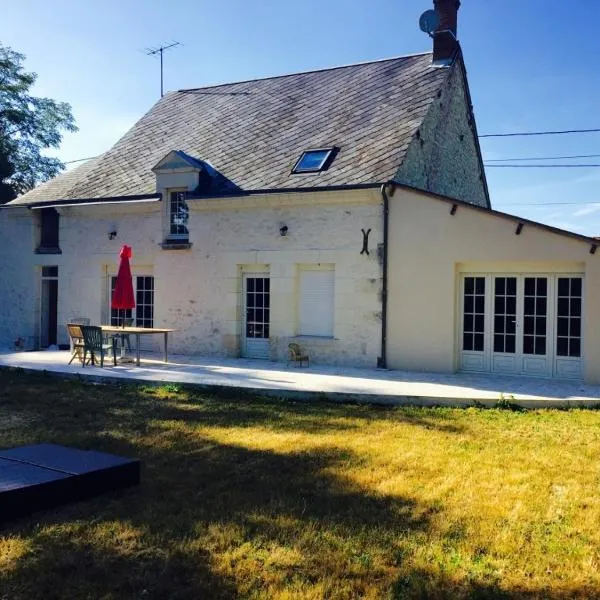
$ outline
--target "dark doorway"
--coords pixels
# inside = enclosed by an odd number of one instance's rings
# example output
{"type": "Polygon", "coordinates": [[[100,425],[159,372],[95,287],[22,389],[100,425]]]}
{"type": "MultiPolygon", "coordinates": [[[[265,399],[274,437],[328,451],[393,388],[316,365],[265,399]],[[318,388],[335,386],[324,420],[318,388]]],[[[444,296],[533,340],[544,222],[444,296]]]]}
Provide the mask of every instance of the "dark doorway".
{"type": "Polygon", "coordinates": [[[58,266],[50,266],[48,267],[42,267],[41,296],[41,319],[40,342],[40,347],[46,347],[57,344],[57,327],[58,321],[57,317],[58,309],[58,266]]]}

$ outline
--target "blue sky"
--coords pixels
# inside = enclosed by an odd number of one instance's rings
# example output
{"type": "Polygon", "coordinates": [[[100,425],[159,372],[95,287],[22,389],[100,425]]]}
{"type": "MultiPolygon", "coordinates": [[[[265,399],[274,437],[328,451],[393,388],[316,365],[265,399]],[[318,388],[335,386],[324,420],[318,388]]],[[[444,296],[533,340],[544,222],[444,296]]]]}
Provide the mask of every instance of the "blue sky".
{"type": "MultiPolygon", "coordinates": [[[[65,161],[91,156],[106,150],[157,100],[159,93],[159,60],[146,56],[143,49],[176,39],[184,44],[165,55],[165,86],[167,90],[254,78],[378,59],[429,50],[431,40],[417,28],[420,13],[432,7],[432,0],[372,0],[368,2],[341,0],[290,2],[258,0],[172,0],[168,2],[133,0],[30,0],[3,5],[0,41],[27,55],[26,69],[39,73],[35,93],[70,102],[81,131],[66,136],[57,155],[65,161]]],[[[600,50],[594,29],[600,20],[600,1],[586,0],[463,0],[459,15],[459,38],[464,50],[478,129],[481,134],[508,131],[555,130],[600,127],[600,50]]],[[[572,169],[486,169],[494,208],[590,235],[600,235],[600,168],[572,169]]],[[[600,154],[600,133],[482,140],[484,159],[600,154]]],[[[574,162],[600,163],[600,159],[582,159],[574,162]]]]}

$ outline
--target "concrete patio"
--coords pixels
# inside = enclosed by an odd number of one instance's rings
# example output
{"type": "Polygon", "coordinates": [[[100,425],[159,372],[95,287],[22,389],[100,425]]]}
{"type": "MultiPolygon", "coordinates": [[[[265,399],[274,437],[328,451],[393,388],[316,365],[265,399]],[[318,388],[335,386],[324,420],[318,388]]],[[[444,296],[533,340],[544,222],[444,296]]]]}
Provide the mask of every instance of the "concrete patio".
{"type": "Polygon", "coordinates": [[[492,405],[502,398],[530,407],[581,405],[590,406],[600,404],[600,386],[590,386],[576,381],[468,374],[437,374],[326,366],[319,365],[301,369],[270,361],[243,359],[222,359],[193,356],[172,356],[168,364],[162,363],[158,354],[143,353],[140,368],[131,363],[123,363],[113,368],[110,358],[103,368],[92,366],[83,367],[75,361],[69,366],[70,353],[65,351],[37,351],[33,352],[7,352],[0,355],[0,367],[11,367],[34,371],[45,371],[66,377],[86,377],[99,382],[124,381],[154,383],[176,383],[197,385],[209,389],[231,388],[259,394],[296,399],[318,399],[424,405],[463,405],[477,403],[492,405]]]}

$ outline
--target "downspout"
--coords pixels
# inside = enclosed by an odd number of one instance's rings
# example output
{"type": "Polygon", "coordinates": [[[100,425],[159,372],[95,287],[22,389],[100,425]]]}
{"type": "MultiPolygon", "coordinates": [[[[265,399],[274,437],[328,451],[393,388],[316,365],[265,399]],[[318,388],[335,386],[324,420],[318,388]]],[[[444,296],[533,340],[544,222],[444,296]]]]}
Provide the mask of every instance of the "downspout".
{"type": "Polygon", "coordinates": [[[381,185],[381,192],[383,203],[383,231],[382,274],[382,286],[381,299],[382,309],[381,322],[382,326],[381,333],[381,352],[378,361],[377,367],[383,369],[387,369],[387,307],[388,285],[388,248],[389,226],[389,199],[386,190],[386,186],[393,182],[388,182],[381,185]]]}

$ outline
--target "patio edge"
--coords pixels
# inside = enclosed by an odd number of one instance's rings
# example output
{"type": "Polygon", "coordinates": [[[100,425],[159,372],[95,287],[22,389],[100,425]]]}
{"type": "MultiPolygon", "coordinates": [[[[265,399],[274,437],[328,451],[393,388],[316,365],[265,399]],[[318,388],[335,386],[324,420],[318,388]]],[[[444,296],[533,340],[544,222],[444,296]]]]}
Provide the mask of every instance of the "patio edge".
{"type": "Polygon", "coordinates": [[[367,404],[387,406],[443,407],[456,408],[482,407],[489,408],[516,408],[533,409],[548,408],[562,410],[579,408],[600,409],[600,398],[575,399],[531,398],[524,399],[516,398],[511,394],[502,394],[496,399],[489,398],[463,397],[459,399],[451,397],[377,394],[272,389],[238,386],[151,380],[133,377],[124,378],[115,376],[64,372],[0,364],[0,370],[37,374],[52,378],[82,381],[100,385],[142,385],[152,387],[162,387],[166,385],[178,385],[186,389],[196,389],[208,392],[220,397],[230,396],[234,393],[246,397],[257,397],[306,402],[325,402],[367,404]]]}

